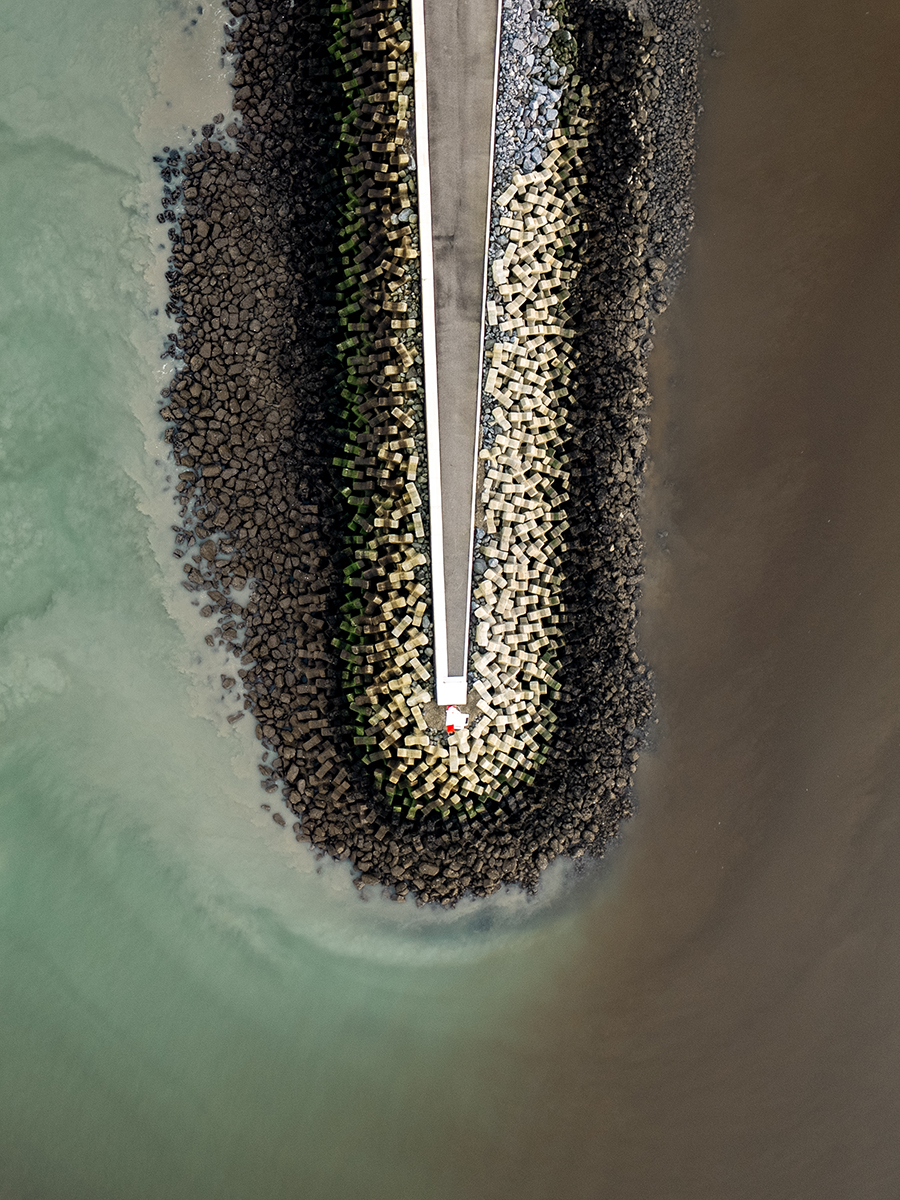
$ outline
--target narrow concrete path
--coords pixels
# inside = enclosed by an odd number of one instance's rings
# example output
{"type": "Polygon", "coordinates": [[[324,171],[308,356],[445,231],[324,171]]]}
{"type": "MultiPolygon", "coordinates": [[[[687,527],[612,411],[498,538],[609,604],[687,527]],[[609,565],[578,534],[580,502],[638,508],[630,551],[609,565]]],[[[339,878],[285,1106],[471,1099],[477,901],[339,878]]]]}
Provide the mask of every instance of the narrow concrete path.
{"type": "Polygon", "coordinates": [[[439,479],[439,493],[431,497],[437,701],[444,704],[465,702],[483,336],[483,319],[500,11],[499,0],[413,0],[416,62],[416,131],[420,185],[426,409],[428,419],[430,487],[439,479]],[[426,241],[431,233],[430,278],[426,241]],[[425,71],[420,60],[424,40],[425,71]],[[443,615],[444,637],[438,627],[443,615]]]}

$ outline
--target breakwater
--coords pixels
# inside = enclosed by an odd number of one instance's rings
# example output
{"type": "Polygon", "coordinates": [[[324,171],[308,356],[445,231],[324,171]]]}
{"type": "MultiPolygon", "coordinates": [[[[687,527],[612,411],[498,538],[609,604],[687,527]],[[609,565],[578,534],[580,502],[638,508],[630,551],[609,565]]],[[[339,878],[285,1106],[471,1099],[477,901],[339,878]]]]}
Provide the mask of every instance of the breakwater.
{"type": "MultiPolygon", "coordinates": [[[[485,566],[473,598],[484,607],[480,651],[489,651],[492,587],[516,643],[545,640],[553,655],[541,687],[513,688],[481,657],[486,705],[502,690],[514,710],[548,712],[543,692],[554,693],[545,743],[450,745],[407,711],[382,713],[366,687],[390,693],[404,634],[416,663],[427,582],[419,483],[409,470],[421,431],[415,383],[414,177],[403,178],[409,69],[403,12],[393,4],[258,6],[234,3],[226,48],[236,56],[235,105],[243,118],[226,129],[214,119],[192,147],[169,150],[161,161],[172,250],[170,310],[179,327],[169,350],[181,367],[163,396],[166,435],[179,468],[177,545],[189,590],[203,591],[213,639],[228,645],[237,661],[222,686],[241,696],[266,750],[261,768],[277,822],[358,868],[357,885],[387,884],[395,896],[450,903],[465,891],[486,895],[507,881],[535,887],[541,869],[557,855],[599,854],[631,809],[630,783],[652,702],[652,683],[635,647],[635,617],[642,573],[638,507],[649,403],[645,379],[653,313],[666,304],[665,282],[684,247],[695,104],[696,33],[690,4],[660,5],[640,16],[625,7],[575,3],[559,10],[556,70],[563,120],[538,166],[536,138],[523,142],[530,159],[497,196],[496,228],[507,230],[489,318],[498,328],[486,370],[486,394],[499,400],[483,433],[485,526],[485,566]],[[538,544],[553,605],[534,605],[550,636],[509,602],[538,582],[521,554],[525,532],[502,488],[520,484],[522,469],[508,462],[509,432],[541,421],[558,457],[543,460],[566,484],[530,482],[550,551],[538,544]],[[469,805],[428,772],[429,753],[421,753],[424,780],[439,796],[396,805],[397,779],[374,773],[387,727],[399,715],[441,759],[473,760],[469,805]],[[564,216],[567,258],[539,263],[525,226],[564,216]],[[509,413],[543,371],[550,404],[509,413]],[[478,775],[477,763],[511,761],[504,779],[478,775]],[[571,325],[555,325],[548,306],[564,302],[571,325]],[[540,293],[544,320],[519,314],[540,293]],[[377,641],[397,607],[401,632],[377,641]],[[232,598],[250,580],[249,602],[232,598]]],[[[503,654],[514,668],[530,659],[503,654]]]]}

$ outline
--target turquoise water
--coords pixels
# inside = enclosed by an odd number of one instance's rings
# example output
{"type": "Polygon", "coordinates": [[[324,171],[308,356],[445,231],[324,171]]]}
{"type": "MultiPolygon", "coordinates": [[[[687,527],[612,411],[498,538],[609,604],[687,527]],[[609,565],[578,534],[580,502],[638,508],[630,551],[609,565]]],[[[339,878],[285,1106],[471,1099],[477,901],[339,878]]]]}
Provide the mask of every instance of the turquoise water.
{"type": "Polygon", "coordinates": [[[0,290],[0,580],[0,1193],[5,1197],[341,1196],[364,1184],[368,1195],[445,1195],[435,1129],[489,1120],[486,1091],[454,1063],[462,1048],[506,1030],[535,984],[565,955],[573,918],[552,913],[566,891],[561,875],[536,906],[513,894],[447,914],[357,897],[346,867],[318,861],[261,811],[257,751],[250,720],[229,726],[216,682],[224,663],[202,645],[203,625],[171,559],[171,506],[155,402],[162,379],[162,270],[152,153],[228,105],[218,57],[220,10],[172,5],[155,0],[43,0],[33,5],[3,3],[0,290]]]}

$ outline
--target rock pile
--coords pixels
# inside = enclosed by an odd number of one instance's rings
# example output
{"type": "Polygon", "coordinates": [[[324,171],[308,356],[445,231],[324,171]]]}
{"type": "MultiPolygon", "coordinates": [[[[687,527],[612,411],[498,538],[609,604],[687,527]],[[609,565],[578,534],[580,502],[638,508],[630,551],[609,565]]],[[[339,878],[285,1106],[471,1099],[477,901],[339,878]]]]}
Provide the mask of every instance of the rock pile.
{"type": "MultiPolygon", "coordinates": [[[[387,884],[395,897],[451,903],[465,891],[486,895],[508,880],[535,887],[540,870],[558,854],[599,853],[629,809],[629,784],[651,698],[650,683],[633,645],[641,552],[636,506],[646,429],[645,358],[653,309],[665,301],[660,285],[690,223],[686,194],[694,104],[695,35],[692,5],[674,0],[640,21],[625,9],[578,0],[570,7],[581,75],[593,100],[581,184],[585,207],[576,252],[581,268],[567,301],[579,324],[568,363],[568,532],[560,596],[565,608],[553,744],[558,752],[490,814],[469,820],[395,814],[353,745],[359,715],[347,703],[344,678],[348,589],[355,562],[347,552],[346,464],[366,443],[345,451],[351,417],[336,348],[351,334],[397,336],[386,348],[408,376],[414,374],[416,341],[380,329],[369,313],[370,330],[341,331],[338,296],[343,268],[358,265],[369,231],[339,257],[347,235],[348,162],[341,136],[347,105],[328,48],[334,41],[331,6],[312,0],[234,1],[225,49],[236,54],[235,105],[243,119],[226,130],[238,147],[231,152],[212,121],[196,144],[163,160],[161,172],[170,186],[163,214],[172,244],[170,311],[179,325],[170,349],[180,368],[164,397],[165,432],[181,472],[176,554],[186,557],[186,586],[209,593],[208,613],[240,661],[235,672],[266,751],[262,786],[284,794],[299,818],[293,832],[358,868],[357,885],[387,884]],[[250,580],[251,599],[237,605],[232,594],[250,580]],[[659,128],[676,135],[660,146],[659,128]]],[[[390,240],[403,214],[392,205],[374,249],[415,250],[413,233],[390,240]]],[[[353,17],[402,22],[401,12],[376,1],[353,6],[353,17]]],[[[377,436],[402,441],[400,418],[377,436]]],[[[375,265],[402,266],[385,252],[375,265]]],[[[415,259],[401,258],[409,281],[415,259]]]]}
{"type": "Polygon", "coordinates": [[[542,166],[548,142],[556,136],[567,78],[571,73],[570,61],[574,54],[573,37],[563,6],[556,0],[503,0],[502,8],[495,150],[494,179],[498,195],[508,186],[513,172],[526,174],[542,166]]]}
{"type": "Polygon", "coordinates": [[[354,741],[388,804],[408,818],[433,809],[434,780],[442,750],[438,736],[428,727],[423,710],[431,700],[430,638],[424,630],[430,606],[427,461],[422,391],[417,187],[409,125],[414,116],[409,4],[386,2],[353,7],[348,3],[334,5],[336,74],[346,97],[339,142],[347,158],[341,240],[343,279],[339,282],[343,411],[339,418],[347,433],[342,457],[334,459],[348,483],[342,492],[348,506],[347,566],[344,572],[348,593],[341,610],[346,693],[358,720],[354,741]]]}

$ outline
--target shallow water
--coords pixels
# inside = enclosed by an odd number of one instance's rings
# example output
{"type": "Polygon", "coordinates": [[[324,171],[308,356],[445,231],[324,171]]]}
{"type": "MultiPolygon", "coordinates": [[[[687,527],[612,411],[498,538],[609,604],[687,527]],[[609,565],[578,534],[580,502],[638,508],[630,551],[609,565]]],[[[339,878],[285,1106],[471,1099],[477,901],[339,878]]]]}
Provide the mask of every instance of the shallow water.
{"type": "Polygon", "coordinates": [[[645,525],[651,555],[642,637],[659,680],[660,747],[639,769],[641,807],[606,869],[572,890],[559,870],[535,905],[512,893],[444,915],[357,897],[343,868],[315,860],[264,814],[250,721],[229,727],[215,683],[225,661],[201,654],[201,623],[169,554],[170,507],[153,409],[162,378],[161,258],[151,153],[227,105],[213,8],[136,0],[44,0],[33,6],[3,4],[0,355],[0,1188],[2,1197],[343,1197],[354,1188],[376,1197],[894,1197],[898,1191],[898,903],[898,513],[893,484],[897,445],[898,171],[900,19],[894,5],[735,0],[714,10],[701,130],[695,234],[684,283],[656,339],[654,461],[645,525]]]}

